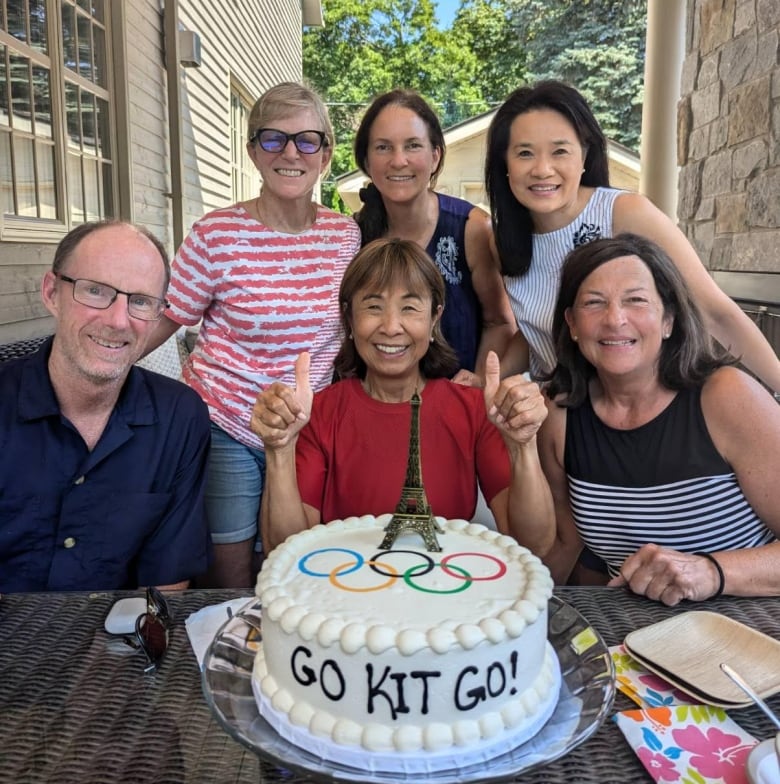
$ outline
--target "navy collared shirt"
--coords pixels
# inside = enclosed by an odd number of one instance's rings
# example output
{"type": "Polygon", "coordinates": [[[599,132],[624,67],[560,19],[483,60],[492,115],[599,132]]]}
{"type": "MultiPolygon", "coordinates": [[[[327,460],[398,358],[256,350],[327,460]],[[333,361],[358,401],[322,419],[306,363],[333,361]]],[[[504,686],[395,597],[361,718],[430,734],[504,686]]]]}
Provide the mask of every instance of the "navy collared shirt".
{"type": "Polygon", "coordinates": [[[184,384],[137,367],[131,369],[104,432],[91,452],[74,426],[61,413],[48,373],[51,339],[36,354],[0,365],[0,592],[55,590],[103,590],[170,584],[191,578],[207,569],[210,544],[203,503],[210,434],[208,411],[199,396],[184,384]]]}

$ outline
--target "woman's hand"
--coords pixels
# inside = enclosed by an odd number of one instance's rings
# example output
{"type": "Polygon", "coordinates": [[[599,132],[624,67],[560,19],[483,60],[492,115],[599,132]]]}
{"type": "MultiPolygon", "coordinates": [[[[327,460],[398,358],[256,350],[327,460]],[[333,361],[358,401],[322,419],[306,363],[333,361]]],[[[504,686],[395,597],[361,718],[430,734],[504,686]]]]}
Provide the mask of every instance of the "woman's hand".
{"type": "Polygon", "coordinates": [[[310,355],[304,351],[295,362],[295,389],[279,382],[275,382],[259,393],[254,405],[250,421],[250,429],[263,440],[266,449],[281,449],[295,443],[298,433],[308,421],[311,414],[313,395],[309,380],[310,355]]]}
{"type": "Polygon", "coordinates": [[[707,599],[715,595],[719,591],[721,580],[717,568],[708,558],[700,555],[682,553],[675,550],[663,548],[654,544],[646,544],[625,560],[618,576],[609,581],[608,585],[615,587],[628,587],[631,591],[670,606],[676,605],[684,599],[699,601],[707,599]]]}
{"type": "Polygon", "coordinates": [[[460,369],[451,380],[455,383],[466,386],[481,388],[485,385],[482,378],[475,373],[464,369],[460,369]]]}
{"type": "Polygon", "coordinates": [[[522,375],[511,376],[500,381],[500,363],[497,355],[492,351],[488,353],[485,365],[485,376],[484,397],[489,418],[499,429],[505,437],[519,444],[523,445],[532,441],[547,416],[547,410],[543,396],[537,384],[528,380],[522,375]]]}

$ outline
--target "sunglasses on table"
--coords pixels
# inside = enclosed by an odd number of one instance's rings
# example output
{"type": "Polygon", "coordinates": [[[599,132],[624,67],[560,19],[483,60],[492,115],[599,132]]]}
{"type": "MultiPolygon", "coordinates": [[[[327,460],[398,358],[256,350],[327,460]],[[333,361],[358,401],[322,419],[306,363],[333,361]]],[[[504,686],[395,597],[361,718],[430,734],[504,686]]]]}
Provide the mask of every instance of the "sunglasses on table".
{"type": "Polygon", "coordinates": [[[328,146],[326,134],[320,131],[312,130],[306,130],[295,133],[289,134],[279,130],[270,128],[262,128],[255,131],[249,139],[249,143],[258,143],[263,150],[270,153],[280,153],[285,149],[289,141],[293,142],[297,150],[303,154],[313,154],[317,152],[324,146],[328,146]]]}
{"type": "Polygon", "coordinates": [[[148,587],[146,593],[147,611],[136,618],[135,627],[135,639],[125,638],[126,642],[136,649],[142,650],[147,659],[147,664],[143,671],[147,673],[154,673],[168,647],[172,622],[167,602],[162,593],[154,587],[148,587]]]}

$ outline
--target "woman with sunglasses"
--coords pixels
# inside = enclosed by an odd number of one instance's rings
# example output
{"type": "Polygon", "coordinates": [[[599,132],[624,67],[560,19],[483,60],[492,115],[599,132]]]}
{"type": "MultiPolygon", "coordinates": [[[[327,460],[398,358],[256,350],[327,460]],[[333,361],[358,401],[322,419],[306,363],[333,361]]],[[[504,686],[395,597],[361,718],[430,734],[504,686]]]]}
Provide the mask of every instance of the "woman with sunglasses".
{"type": "Polygon", "coordinates": [[[459,372],[453,377],[456,382],[479,386],[488,350],[494,350],[501,358],[517,327],[500,273],[488,213],[465,200],[434,191],[436,180],[443,167],[445,151],[444,135],[436,114],[419,94],[411,90],[396,89],[378,96],[366,111],[356,133],[354,148],[356,163],[372,182],[359,193],[364,205],[355,217],[361,230],[363,246],[378,238],[400,238],[414,241],[423,248],[434,261],[445,280],[447,306],[441,321],[444,338],[457,351],[459,372]]]}
{"type": "Polygon", "coordinates": [[[268,90],[255,104],[249,115],[247,153],[263,179],[258,197],[213,211],[196,222],[174,258],[168,297],[170,304],[152,347],[160,344],[182,325],[193,326],[202,320],[195,347],[183,369],[183,380],[197,390],[209,407],[212,423],[212,440],[205,508],[214,547],[214,563],[203,583],[218,587],[250,587],[254,582],[253,552],[265,471],[264,443],[248,427],[256,392],[276,381],[293,385],[292,366],[302,350],[311,353],[311,384],[318,390],[330,382],[340,341],[338,291],[343,273],[359,247],[359,231],[354,221],[312,202],[313,189],[330,164],[335,139],[326,108],[319,95],[299,84],[285,82],[268,90]]]}

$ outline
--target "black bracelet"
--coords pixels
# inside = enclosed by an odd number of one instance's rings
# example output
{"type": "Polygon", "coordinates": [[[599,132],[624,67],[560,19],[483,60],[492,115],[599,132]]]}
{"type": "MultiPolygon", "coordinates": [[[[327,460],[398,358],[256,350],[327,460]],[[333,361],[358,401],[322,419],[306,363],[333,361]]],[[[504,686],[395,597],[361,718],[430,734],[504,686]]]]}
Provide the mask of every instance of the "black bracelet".
{"type": "Polygon", "coordinates": [[[722,568],[717,559],[712,554],[705,552],[697,552],[693,554],[708,559],[715,567],[718,573],[719,583],[717,590],[710,598],[717,598],[723,594],[725,583],[725,576],[722,568]]]}

